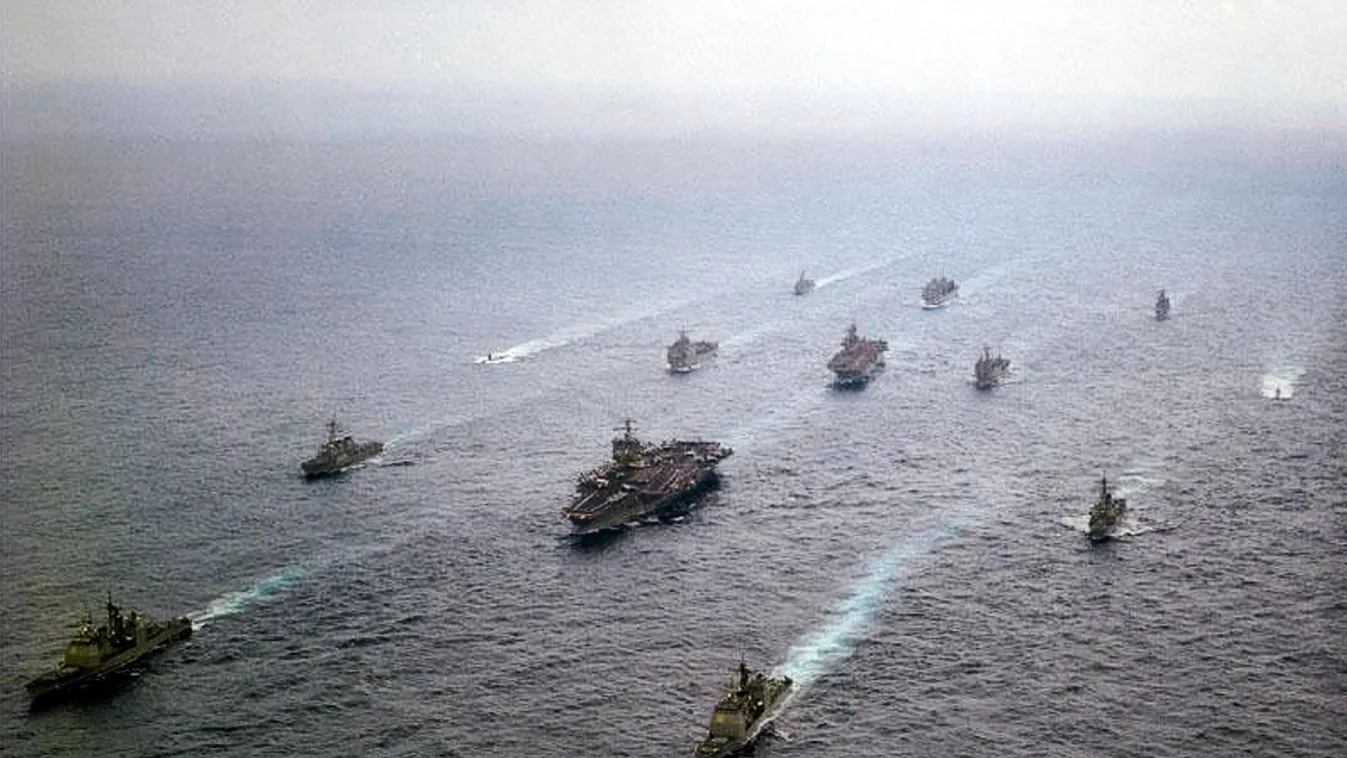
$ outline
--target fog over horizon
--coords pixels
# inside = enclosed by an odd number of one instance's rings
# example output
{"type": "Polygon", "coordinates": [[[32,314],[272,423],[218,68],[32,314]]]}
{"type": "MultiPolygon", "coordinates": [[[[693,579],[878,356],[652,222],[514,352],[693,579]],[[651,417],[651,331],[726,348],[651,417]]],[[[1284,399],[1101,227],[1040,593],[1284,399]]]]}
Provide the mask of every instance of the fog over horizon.
{"type": "Polygon", "coordinates": [[[1058,0],[915,2],[635,2],[530,0],[285,3],[233,0],[202,6],[155,0],[110,4],[81,0],[58,4],[21,0],[0,8],[0,137],[153,135],[190,138],[355,137],[408,134],[559,137],[832,136],[882,135],[954,137],[998,132],[1095,135],[1143,129],[1347,132],[1347,4],[1325,0],[1102,3],[1058,0]]]}

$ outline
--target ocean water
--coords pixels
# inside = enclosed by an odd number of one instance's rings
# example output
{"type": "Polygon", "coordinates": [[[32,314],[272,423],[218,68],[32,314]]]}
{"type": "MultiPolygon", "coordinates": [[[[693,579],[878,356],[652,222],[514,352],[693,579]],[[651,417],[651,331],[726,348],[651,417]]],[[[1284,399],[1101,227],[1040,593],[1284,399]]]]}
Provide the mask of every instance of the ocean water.
{"type": "Polygon", "coordinates": [[[737,661],[791,675],[802,685],[757,756],[1343,755],[1347,750],[1347,173],[1341,160],[1270,161],[1230,152],[968,157],[881,144],[524,144],[425,140],[371,144],[295,143],[31,142],[5,145],[0,247],[2,406],[0,488],[0,747],[8,755],[688,756],[737,661]],[[570,545],[560,513],[576,475],[605,459],[613,429],[628,417],[650,438],[701,436],[733,445],[720,486],[679,522],[638,527],[596,545],[570,545]],[[54,664],[78,617],[108,594],[155,616],[190,612],[198,630],[115,695],[29,714],[22,683],[54,664]],[[381,460],[336,479],[305,483],[298,470],[334,414],[357,438],[389,441],[381,460]],[[890,343],[887,371],[862,392],[831,391],[824,365],[849,323],[890,343]],[[1101,472],[1130,500],[1129,537],[1092,547],[1080,531],[1101,472]],[[684,377],[667,374],[661,357],[679,329],[722,343],[716,364],[684,377]],[[987,394],[972,388],[972,365],[985,344],[1011,358],[1014,380],[987,394]],[[954,306],[928,313],[916,305],[922,283],[942,272],[963,284],[954,306]],[[1159,287],[1174,301],[1169,322],[1151,318],[1159,287]],[[801,268],[820,283],[810,296],[790,294],[801,268]]]}

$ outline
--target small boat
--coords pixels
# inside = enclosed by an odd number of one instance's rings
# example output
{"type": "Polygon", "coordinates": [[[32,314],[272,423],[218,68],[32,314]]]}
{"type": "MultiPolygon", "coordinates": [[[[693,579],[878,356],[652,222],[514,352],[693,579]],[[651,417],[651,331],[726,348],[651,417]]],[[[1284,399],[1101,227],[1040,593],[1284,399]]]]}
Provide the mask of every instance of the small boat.
{"type": "Polygon", "coordinates": [[[816,284],[813,279],[806,278],[803,269],[799,278],[794,286],[794,294],[798,296],[807,294],[811,292],[815,289],[816,284]]]}

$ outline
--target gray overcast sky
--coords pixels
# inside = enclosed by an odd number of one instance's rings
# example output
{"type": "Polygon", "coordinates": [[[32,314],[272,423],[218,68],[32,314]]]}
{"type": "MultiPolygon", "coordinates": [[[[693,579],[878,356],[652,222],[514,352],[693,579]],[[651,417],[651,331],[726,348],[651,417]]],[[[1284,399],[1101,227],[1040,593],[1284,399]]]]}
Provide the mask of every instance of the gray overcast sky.
{"type": "Polygon", "coordinates": [[[7,1],[0,13],[0,66],[7,87],[69,82],[187,86],[308,85],[553,93],[570,91],[642,97],[763,99],[778,103],[818,100],[975,97],[1012,99],[1022,95],[1064,102],[1197,99],[1223,102],[1249,120],[1294,121],[1304,112],[1335,127],[1347,122],[1347,0],[955,0],[803,3],[786,0],[687,0],[659,2],[588,0],[387,0],[383,2],[252,0],[7,1]]]}

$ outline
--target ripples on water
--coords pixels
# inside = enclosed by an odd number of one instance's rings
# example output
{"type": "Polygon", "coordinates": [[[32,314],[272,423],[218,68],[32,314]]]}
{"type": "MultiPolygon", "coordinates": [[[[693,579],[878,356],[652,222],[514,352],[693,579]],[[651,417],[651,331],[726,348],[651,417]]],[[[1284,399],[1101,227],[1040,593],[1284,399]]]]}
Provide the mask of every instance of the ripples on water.
{"type": "MultiPolygon", "coordinates": [[[[75,153],[63,170],[92,189],[83,198],[7,192],[4,238],[4,613],[3,743],[11,754],[687,755],[737,660],[793,675],[804,685],[759,755],[1342,755],[1347,744],[1343,500],[1345,218],[1341,176],[1228,183],[1229,174],[1124,177],[1117,187],[1038,172],[958,183],[919,174],[731,196],[491,197],[469,205],[405,165],[419,202],[379,202],[388,175],[369,176],[363,205],[336,190],[299,204],[276,179],[295,165],[255,163],[180,195],[158,185],[178,165],[152,152],[112,170],[101,152],[75,153]],[[733,444],[722,485],[685,518],[573,547],[558,513],[576,474],[604,458],[611,429],[628,416],[650,437],[704,436],[733,444]],[[75,617],[108,590],[156,614],[191,612],[199,632],[115,697],[28,716],[21,682],[52,662],[75,617]],[[383,459],[338,479],[306,484],[296,470],[335,412],[357,437],[391,440],[383,459]],[[891,343],[888,371],[862,393],[831,392],[824,364],[850,321],[891,343]],[[1077,532],[1102,470],[1128,499],[1136,528],[1129,538],[1093,547],[1077,532]],[[716,364],[686,377],[668,376],[660,360],[680,327],[723,344],[716,364]],[[985,343],[1012,358],[1015,380],[988,394],[971,389],[971,365],[985,343]],[[958,303],[935,313],[915,306],[921,284],[940,271],[964,282],[958,303]],[[1171,321],[1149,318],[1157,287],[1174,291],[1171,321]],[[808,297],[789,292],[802,265],[820,281],[808,297]],[[108,176],[145,191],[97,194],[108,176]]],[[[19,153],[17,183],[41,161],[19,153]]]]}

